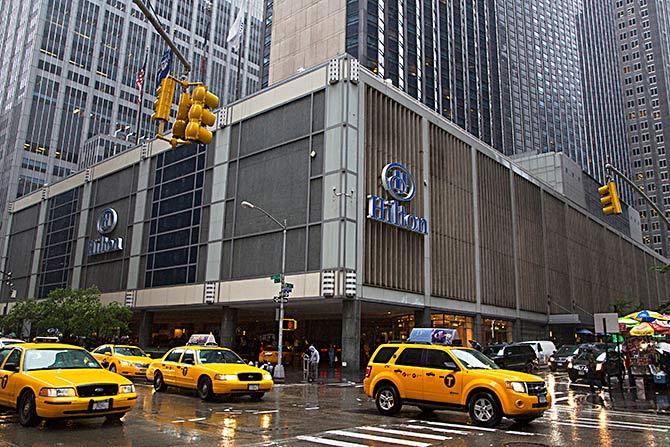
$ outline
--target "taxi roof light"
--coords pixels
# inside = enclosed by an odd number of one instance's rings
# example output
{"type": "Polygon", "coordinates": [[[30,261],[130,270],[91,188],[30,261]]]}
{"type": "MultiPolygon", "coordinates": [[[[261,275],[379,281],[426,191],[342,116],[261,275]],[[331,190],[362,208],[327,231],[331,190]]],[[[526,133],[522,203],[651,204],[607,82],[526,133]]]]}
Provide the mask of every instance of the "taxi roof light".
{"type": "Polygon", "coordinates": [[[420,343],[424,344],[447,345],[445,346],[453,345],[455,340],[460,340],[458,332],[452,328],[413,328],[407,340],[408,343],[420,343]]]}

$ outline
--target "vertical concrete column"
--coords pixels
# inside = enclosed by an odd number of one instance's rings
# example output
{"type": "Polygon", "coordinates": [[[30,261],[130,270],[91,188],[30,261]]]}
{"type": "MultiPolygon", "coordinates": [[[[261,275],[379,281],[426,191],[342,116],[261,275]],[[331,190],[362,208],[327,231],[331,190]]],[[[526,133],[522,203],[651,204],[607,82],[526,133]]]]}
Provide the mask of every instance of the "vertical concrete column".
{"type": "Polygon", "coordinates": [[[140,311],[140,324],[138,332],[139,345],[144,348],[152,345],[152,343],[153,313],[148,311],[140,311]]]}
{"type": "MultiPolygon", "coordinates": [[[[423,182],[425,186],[423,190],[423,211],[426,221],[431,222],[431,217],[430,196],[431,192],[430,175],[430,146],[429,123],[424,116],[421,120],[422,153],[423,175],[423,182]]],[[[431,258],[431,232],[429,226],[428,233],[423,237],[424,245],[424,304],[428,309],[423,310],[428,313],[428,325],[423,327],[431,327],[430,312],[430,307],[432,304],[432,281],[431,258]]]]}
{"type": "Polygon", "coordinates": [[[359,300],[355,299],[346,299],[342,301],[342,378],[352,379],[359,379],[360,368],[361,332],[361,304],[359,300]]]}
{"type": "Polygon", "coordinates": [[[222,308],[222,313],[220,327],[220,346],[229,348],[233,348],[235,340],[238,318],[238,310],[227,306],[222,308]]]}
{"type": "Polygon", "coordinates": [[[518,224],[517,211],[514,176],[514,170],[511,165],[509,168],[509,178],[511,202],[512,230],[513,259],[514,275],[515,304],[516,318],[520,319],[520,309],[521,305],[520,300],[520,283],[519,260],[518,224]]]}
{"type": "Polygon", "coordinates": [[[414,315],[414,327],[428,328],[432,327],[431,313],[431,309],[428,307],[423,307],[423,308],[415,310],[414,315]]]}
{"type": "MultiPolygon", "coordinates": [[[[139,287],[140,271],[140,260],[144,230],[144,220],[148,198],[147,195],[147,190],[150,180],[150,159],[148,158],[140,161],[139,167],[138,184],[134,210],[131,222],[133,226],[132,233],[132,238],[130,242],[130,255],[126,290],[135,290],[139,287]]],[[[152,146],[155,142],[149,143],[149,153],[151,153],[152,146]]]]}
{"type": "Polygon", "coordinates": [[[77,238],[75,250],[74,264],[70,287],[77,290],[80,286],[81,272],[85,257],[86,240],[90,218],[91,218],[91,208],[92,182],[88,182],[83,185],[83,189],[81,197],[80,216],[79,225],[77,231],[77,238]]]}
{"type": "Polygon", "coordinates": [[[479,218],[480,213],[479,208],[478,185],[477,160],[477,151],[473,145],[471,148],[471,167],[473,200],[473,229],[475,276],[475,302],[476,312],[474,328],[476,337],[477,335],[483,341],[482,318],[481,311],[482,307],[481,264],[481,244],[479,218]]]}
{"type": "Polygon", "coordinates": [[[230,128],[230,126],[216,132],[213,146],[214,148],[214,155],[213,182],[211,186],[211,203],[209,217],[209,226],[207,256],[207,262],[205,272],[205,281],[218,281],[221,276],[222,244],[225,215],[225,205],[229,156],[230,128]]]}
{"type": "Polygon", "coordinates": [[[516,318],[514,322],[513,333],[513,340],[514,342],[518,342],[523,341],[523,327],[522,329],[523,324],[522,320],[520,318],[516,318]]]}
{"type": "Polygon", "coordinates": [[[474,318],[474,324],[473,333],[474,339],[484,345],[484,332],[482,315],[479,313],[477,313],[474,318]]]}

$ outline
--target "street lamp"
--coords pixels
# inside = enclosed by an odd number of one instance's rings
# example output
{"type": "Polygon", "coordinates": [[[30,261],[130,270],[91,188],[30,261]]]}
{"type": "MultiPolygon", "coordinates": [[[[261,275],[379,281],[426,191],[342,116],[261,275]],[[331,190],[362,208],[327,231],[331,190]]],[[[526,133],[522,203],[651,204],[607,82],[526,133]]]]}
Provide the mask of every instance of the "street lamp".
{"type": "MultiPolygon", "coordinates": [[[[283,290],[285,286],[285,263],[286,245],[287,223],[286,219],[281,222],[263,209],[247,201],[242,201],[241,206],[249,209],[253,209],[259,211],[282,228],[282,235],[283,239],[282,244],[281,269],[281,289],[283,290]]],[[[278,381],[283,381],[285,377],[282,361],[283,328],[284,312],[284,300],[280,293],[279,308],[278,344],[278,360],[277,365],[274,370],[274,378],[278,381]]]]}

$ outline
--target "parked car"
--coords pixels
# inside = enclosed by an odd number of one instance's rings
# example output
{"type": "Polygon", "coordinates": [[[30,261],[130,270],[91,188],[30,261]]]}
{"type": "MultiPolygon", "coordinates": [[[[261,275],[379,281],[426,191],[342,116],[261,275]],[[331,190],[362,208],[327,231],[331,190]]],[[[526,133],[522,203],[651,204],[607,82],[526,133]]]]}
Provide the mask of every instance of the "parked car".
{"type": "Polygon", "coordinates": [[[549,365],[551,371],[554,372],[558,370],[567,370],[567,365],[579,351],[579,346],[575,345],[563,345],[552,355],[550,356],[548,361],[549,365]]]}
{"type": "MultiPolygon", "coordinates": [[[[605,349],[601,350],[590,348],[594,350],[594,354],[596,358],[595,377],[601,386],[607,384],[607,375],[621,377],[623,371],[623,367],[620,354],[611,348],[606,356],[605,349]]],[[[576,382],[582,380],[588,381],[591,374],[588,363],[588,350],[581,346],[579,352],[572,361],[568,363],[568,374],[571,381],[576,382]]]]}
{"type": "Polygon", "coordinates": [[[555,344],[550,341],[542,340],[540,341],[528,341],[520,342],[520,344],[529,345],[535,350],[539,364],[541,365],[545,365],[548,363],[549,357],[555,353],[556,349],[555,344]]]}
{"type": "Polygon", "coordinates": [[[488,357],[491,358],[495,357],[502,348],[508,344],[505,343],[498,343],[494,344],[490,344],[483,348],[482,353],[488,357]]]}
{"type": "Polygon", "coordinates": [[[537,366],[537,356],[534,350],[530,345],[524,344],[514,344],[503,346],[499,351],[492,359],[500,368],[510,370],[532,372],[537,366]]]}

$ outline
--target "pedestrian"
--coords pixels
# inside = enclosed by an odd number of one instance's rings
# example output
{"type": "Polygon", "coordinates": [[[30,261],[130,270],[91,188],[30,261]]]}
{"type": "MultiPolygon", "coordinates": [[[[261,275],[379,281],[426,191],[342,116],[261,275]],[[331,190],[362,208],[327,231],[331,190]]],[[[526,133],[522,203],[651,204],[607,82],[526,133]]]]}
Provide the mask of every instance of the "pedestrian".
{"type": "Polygon", "coordinates": [[[320,360],[320,355],[317,349],[313,345],[309,345],[308,352],[309,358],[308,356],[309,367],[308,382],[312,382],[316,380],[318,376],[318,367],[320,360]]]}
{"type": "Polygon", "coordinates": [[[331,344],[328,351],[329,369],[333,369],[335,365],[335,361],[336,353],[335,345],[331,344]]]}
{"type": "Polygon", "coordinates": [[[595,387],[597,378],[596,373],[596,357],[594,352],[592,348],[587,348],[586,358],[587,362],[587,369],[588,379],[590,386],[590,392],[593,393],[595,392],[595,387]]]}

